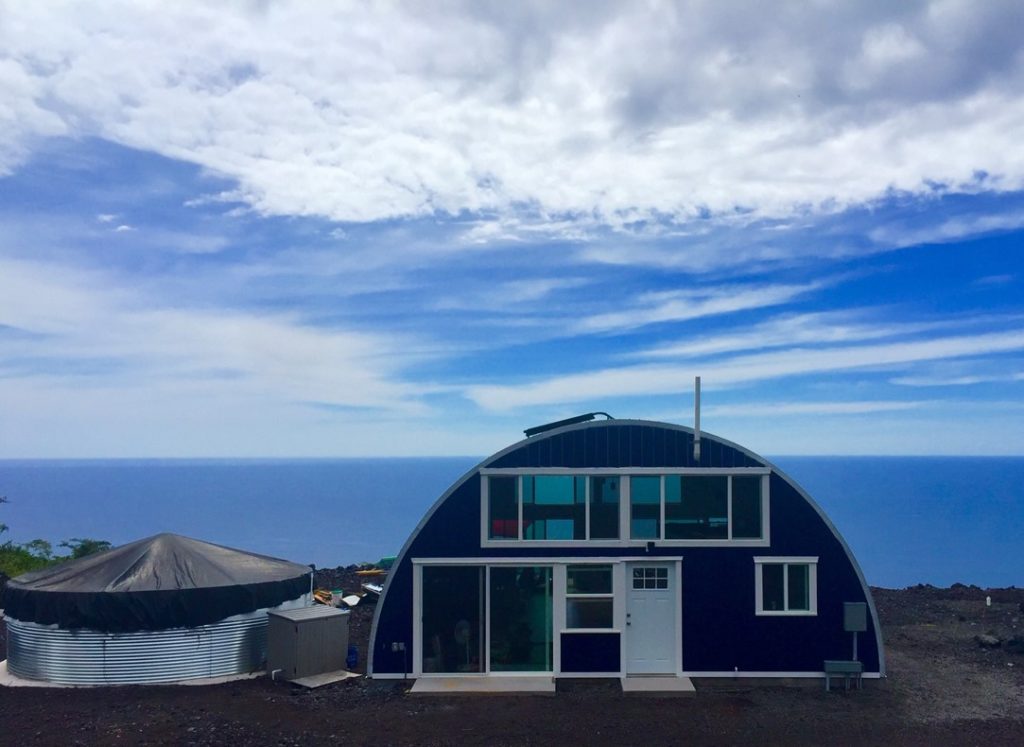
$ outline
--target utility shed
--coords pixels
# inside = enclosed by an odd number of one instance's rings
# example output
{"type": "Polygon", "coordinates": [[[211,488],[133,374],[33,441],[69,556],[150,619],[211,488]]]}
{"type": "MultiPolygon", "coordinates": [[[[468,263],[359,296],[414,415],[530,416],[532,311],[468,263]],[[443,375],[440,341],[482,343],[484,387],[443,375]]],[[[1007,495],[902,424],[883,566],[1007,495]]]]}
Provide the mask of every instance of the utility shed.
{"type": "Polygon", "coordinates": [[[284,679],[291,680],[345,669],[348,644],[348,611],[321,605],[299,609],[272,611],[268,613],[268,647],[267,668],[270,673],[280,670],[284,679]]]}

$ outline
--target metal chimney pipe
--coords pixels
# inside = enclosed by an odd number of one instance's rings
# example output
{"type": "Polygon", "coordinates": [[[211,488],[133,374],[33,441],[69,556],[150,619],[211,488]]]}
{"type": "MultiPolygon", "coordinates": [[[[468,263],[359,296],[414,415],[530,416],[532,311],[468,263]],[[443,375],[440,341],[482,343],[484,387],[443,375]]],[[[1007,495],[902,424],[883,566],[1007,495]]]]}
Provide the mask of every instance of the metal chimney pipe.
{"type": "Polygon", "coordinates": [[[701,387],[701,376],[695,376],[695,420],[694,433],[693,452],[694,460],[699,462],[701,453],[700,444],[700,409],[701,387]]]}

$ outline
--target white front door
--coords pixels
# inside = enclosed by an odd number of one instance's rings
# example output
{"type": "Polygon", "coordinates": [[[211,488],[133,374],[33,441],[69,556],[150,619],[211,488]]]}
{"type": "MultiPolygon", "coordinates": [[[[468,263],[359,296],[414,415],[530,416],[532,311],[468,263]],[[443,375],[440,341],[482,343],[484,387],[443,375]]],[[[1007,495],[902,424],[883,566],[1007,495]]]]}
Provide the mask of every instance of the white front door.
{"type": "Polygon", "coordinates": [[[676,659],[676,646],[678,621],[676,610],[677,593],[674,563],[657,563],[630,563],[627,569],[626,588],[627,596],[626,619],[626,674],[674,674],[677,668],[676,659]]]}

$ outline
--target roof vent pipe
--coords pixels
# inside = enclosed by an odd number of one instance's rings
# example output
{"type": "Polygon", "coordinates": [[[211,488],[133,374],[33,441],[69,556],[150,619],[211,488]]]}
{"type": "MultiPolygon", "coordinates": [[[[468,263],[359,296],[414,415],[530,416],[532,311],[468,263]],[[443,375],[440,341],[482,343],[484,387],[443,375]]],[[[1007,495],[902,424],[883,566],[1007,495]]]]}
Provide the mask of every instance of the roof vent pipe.
{"type": "Polygon", "coordinates": [[[694,398],[695,408],[695,421],[694,432],[693,453],[694,461],[699,462],[701,453],[700,444],[700,407],[701,385],[701,376],[695,376],[695,394],[694,398]]]}

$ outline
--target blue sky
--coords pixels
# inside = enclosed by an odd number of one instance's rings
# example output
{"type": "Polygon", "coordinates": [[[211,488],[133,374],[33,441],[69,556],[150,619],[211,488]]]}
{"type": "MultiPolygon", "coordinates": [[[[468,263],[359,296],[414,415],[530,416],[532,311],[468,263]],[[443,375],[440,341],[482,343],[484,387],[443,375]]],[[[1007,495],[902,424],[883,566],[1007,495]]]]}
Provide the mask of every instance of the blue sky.
{"type": "Polygon", "coordinates": [[[331,11],[306,3],[251,2],[213,9],[197,3],[5,4],[0,26],[0,457],[486,455],[513,441],[525,427],[592,410],[690,424],[693,376],[702,375],[704,428],[766,454],[1024,454],[1024,43],[1019,2],[949,2],[783,4],[755,12],[748,3],[337,4],[331,11]]]}

